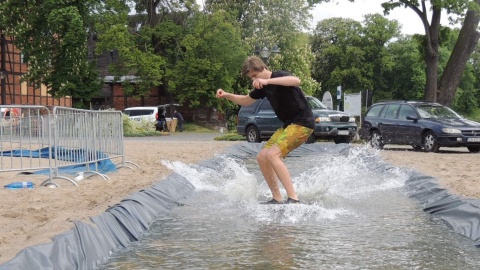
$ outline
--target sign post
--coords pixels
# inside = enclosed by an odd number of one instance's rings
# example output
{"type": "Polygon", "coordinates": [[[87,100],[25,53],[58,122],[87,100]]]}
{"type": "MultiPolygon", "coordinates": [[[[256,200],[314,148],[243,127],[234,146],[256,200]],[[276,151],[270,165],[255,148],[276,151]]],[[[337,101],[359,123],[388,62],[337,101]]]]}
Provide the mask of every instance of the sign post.
{"type": "Polygon", "coordinates": [[[337,86],[337,109],[339,112],[340,108],[340,104],[342,95],[342,89],[341,85],[339,86],[337,86]]]}
{"type": "MultiPolygon", "coordinates": [[[[361,120],[361,110],[362,106],[361,93],[360,91],[359,93],[347,94],[344,95],[344,112],[349,114],[353,116],[359,116],[360,128],[362,123],[361,120]]],[[[357,138],[355,139],[358,139],[359,134],[357,132],[357,138]]]]}
{"type": "Polygon", "coordinates": [[[361,116],[361,92],[357,93],[349,94],[344,94],[344,112],[349,114],[353,116],[361,116]]]}
{"type": "Polygon", "coordinates": [[[331,93],[328,91],[326,91],[323,96],[322,101],[322,102],[328,109],[332,110],[333,108],[333,99],[331,93]]]}

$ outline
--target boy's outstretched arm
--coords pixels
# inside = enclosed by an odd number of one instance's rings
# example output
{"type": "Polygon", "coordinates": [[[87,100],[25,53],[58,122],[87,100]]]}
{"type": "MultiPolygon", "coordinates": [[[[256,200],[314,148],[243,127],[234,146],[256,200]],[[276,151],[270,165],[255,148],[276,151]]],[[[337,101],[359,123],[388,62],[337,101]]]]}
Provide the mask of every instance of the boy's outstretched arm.
{"type": "Polygon", "coordinates": [[[218,89],[216,95],[217,98],[224,98],[233,102],[239,105],[243,106],[247,106],[251,104],[256,100],[254,99],[252,99],[248,94],[246,95],[239,95],[226,92],[224,90],[220,89],[218,89]]]}

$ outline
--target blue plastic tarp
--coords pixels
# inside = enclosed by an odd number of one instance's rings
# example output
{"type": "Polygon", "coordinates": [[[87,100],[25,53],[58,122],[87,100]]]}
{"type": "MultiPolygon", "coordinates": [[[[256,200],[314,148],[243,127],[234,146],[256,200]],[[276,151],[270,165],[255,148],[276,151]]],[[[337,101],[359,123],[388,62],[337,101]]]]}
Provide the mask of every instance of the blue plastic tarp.
{"type": "MultiPolygon", "coordinates": [[[[27,150],[23,149],[7,151],[4,151],[0,154],[5,157],[17,157],[40,158],[49,158],[51,150],[52,159],[53,159],[71,162],[76,164],[59,168],[58,172],[61,174],[66,174],[75,175],[76,173],[91,170],[95,170],[100,173],[104,174],[117,171],[116,165],[110,160],[106,154],[98,151],[88,151],[84,149],[69,149],[62,147],[54,147],[50,148],[48,147],[36,150],[27,150]],[[102,159],[95,163],[85,163],[89,160],[94,160],[96,159],[102,159]]],[[[50,170],[47,169],[43,170],[34,171],[33,174],[48,174],[50,170]]]]}

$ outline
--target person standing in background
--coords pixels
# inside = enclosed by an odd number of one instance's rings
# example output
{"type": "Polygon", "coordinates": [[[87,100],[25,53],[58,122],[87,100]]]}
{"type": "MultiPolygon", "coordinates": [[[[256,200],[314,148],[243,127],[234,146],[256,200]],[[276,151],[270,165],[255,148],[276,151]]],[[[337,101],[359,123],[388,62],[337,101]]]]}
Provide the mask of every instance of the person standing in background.
{"type": "Polygon", "coordinates": [[[177,118],[178,123],[177,124],[179,128],[179,131],[182,132],[183,132],[183,125],[184,119],[182,115],[176,110],[175,110],[173,114],[174,117],[177,118]]]}

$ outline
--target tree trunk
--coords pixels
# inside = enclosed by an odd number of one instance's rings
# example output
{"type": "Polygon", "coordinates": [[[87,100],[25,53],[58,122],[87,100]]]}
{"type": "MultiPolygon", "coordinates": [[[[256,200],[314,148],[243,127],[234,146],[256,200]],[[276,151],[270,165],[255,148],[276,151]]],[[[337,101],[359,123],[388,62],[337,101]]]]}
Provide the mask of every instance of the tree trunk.
{"type": "Polygon", "coordinates": [[[422,22],[424,23],[424,27],[426,31],[426,60],[425,58],[426,66],[426,81],[424,99],[429,101],[436,102],[437,98],[438,68],[439,52],[438,54],[439,44],[440,21],[441,15],[441,9],[437,6],[432,6],[432,16],[430,25],[428,25],[428,20],[426,20],[426,8],[423,1],[423,14],[422,22]]]}
{"type": "MultiPolygon", "coordinates": [[[[458,86],[462,77],[467,61],[477,45],[480,37],[480,33],[476,30],[480,20],[480,14],[472,10],[468,10],[468,11],[461,29],[456,43],[441,77],[438,88],[439,92],[438,102],[447,106],[451,106],[458,86]]],[[[480,0],[475,1],[480,4],[480,0]]]]}
{"type": "Polygon", "coordinates": [[[439,58],[438,51],[438,44],[435,51],[437,52],[430,54],[427,53],[425,61],[426,63],[426,82],[424,96],[424,100],[430,101],[432,102],[436,102],[437,98],[437,81],[438,77],[437,73],[438,69],[438,62],[439,58]]]}

